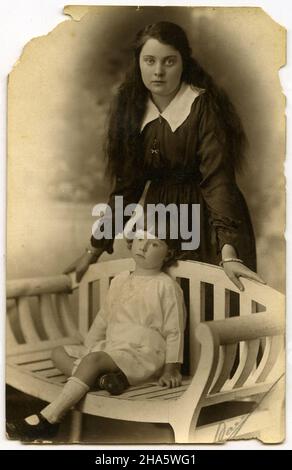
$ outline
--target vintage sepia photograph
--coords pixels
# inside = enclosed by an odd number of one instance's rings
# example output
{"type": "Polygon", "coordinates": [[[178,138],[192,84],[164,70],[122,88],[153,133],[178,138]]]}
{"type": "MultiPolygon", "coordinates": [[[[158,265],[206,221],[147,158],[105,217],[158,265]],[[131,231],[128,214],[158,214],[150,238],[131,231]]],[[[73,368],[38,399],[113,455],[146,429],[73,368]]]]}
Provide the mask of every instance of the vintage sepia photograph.
{"type": "Polygon", "coordinates": [[[253,439],[265,444],[279,444],[285,441],[285,177],[285,99],[278,72],[286,64],[286,30],[260,7],[157,6],[112,6],[64,5],[64,20],[43,36],[33,38],[25,46],[8,79],[6,326],[6,440],[30,444],[214,444],[253,439]]]}

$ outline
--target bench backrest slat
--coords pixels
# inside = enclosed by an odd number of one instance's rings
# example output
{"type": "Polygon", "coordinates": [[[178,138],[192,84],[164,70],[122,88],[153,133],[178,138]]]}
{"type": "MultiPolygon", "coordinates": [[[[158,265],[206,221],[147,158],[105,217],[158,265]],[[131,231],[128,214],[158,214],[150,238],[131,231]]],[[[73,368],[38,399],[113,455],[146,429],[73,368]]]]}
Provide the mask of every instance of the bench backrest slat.
{"type": "Polygon", "coordinates": [[[30,306],[28,297],[19,297],[17,300],[17,306],[19,314],[19,321],[22,333],[26,343],[30,343],[39,342],[41,338],[40,337],[36,329],[32,316],[32,312],[30,306]]]}
{"type": "Polygon", "coordinates": [[[39,299],[41,315],[44,329],[48,338],[51,339],[57,339],[62,337],[63,335],[60,329],[57,324],[56,317],[56,312],[53,304],[53,300],[51,294],[42,294],[39,299]]]}

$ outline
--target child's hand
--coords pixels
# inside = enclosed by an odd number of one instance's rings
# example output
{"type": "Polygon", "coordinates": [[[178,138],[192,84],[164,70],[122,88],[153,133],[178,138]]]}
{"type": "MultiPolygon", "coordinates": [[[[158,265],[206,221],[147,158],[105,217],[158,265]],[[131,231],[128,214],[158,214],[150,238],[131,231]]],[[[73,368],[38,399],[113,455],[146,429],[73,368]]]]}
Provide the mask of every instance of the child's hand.
{"type": "Polygon", "coordinates": [[[158,382],[160,386],[164,386],[167,388],[172,388],[180,386],[182,381],[182,376],[179,369],[176,364],[166,364],[164,371],[158,382]]]}

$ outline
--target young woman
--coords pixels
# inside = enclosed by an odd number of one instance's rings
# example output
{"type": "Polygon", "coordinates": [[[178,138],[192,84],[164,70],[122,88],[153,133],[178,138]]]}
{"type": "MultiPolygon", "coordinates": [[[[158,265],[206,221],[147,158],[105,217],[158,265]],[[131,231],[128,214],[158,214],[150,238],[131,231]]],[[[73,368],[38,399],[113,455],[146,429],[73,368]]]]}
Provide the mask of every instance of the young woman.
{"type": "MultiPolygon", "coordinates": [[[[236,183],[235,170],[243,164],[246,139],[239,117],[226,94],[216,86],[213,80],[191,56],[191,50],[185,33],[178,25],[167,22],[161,22],[147,26],[137,34],[132,65],[124,82],[119,89],[109,123],[107,150],[108,164],[107,170],[115,185],[108,203],[115,214],[115,195],[123,196],[124,205],[138,202],[144,190],[146,182],[149,182],[144,204],[175,204],[200,205],[200,248],[185,253],[185,258],[216,264],[221,263],[227,275],[239,289],[243,290],[240,276],[263,282],[258,275],[253,272],[256,268],[255,240],[247,205],[236,183]]],[[[114,234],[111,240],[91,238],[91,247],[76,261],[70,265],[66,272],[75,271],[79,281],[90,264],[97,261],[100,255],[105,251],[112,254],[114,234]]]]}

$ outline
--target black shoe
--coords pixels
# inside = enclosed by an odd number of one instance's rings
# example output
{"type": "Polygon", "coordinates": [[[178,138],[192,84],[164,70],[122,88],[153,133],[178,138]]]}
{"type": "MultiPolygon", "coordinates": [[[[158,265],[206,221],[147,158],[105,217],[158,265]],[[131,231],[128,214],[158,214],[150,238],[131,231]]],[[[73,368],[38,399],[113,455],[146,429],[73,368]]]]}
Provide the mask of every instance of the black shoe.
{"type": "Polygon", "coordinates": [[[126,377],[123,373],[119,372],[117,373],[109,373],[104,375],[99,378],[99,387],[107,391],[111,394],[114,395],[118,395],[124,392],[125,390],[129,385],[128,381],[126,377]]]}
{"type": "Polygon", "coordinates": [[[9,438],[23,440],[34,440],[38,439],[47,440],[51,440],[57,434],[59,427],[59,423],[50,424],[40,413],[36,414],[39,420],[39,423],[35,425],[31,425],[24,420],[18,421],[13,423],[9,422],[6,423],[6,430],[9,438]]]}

